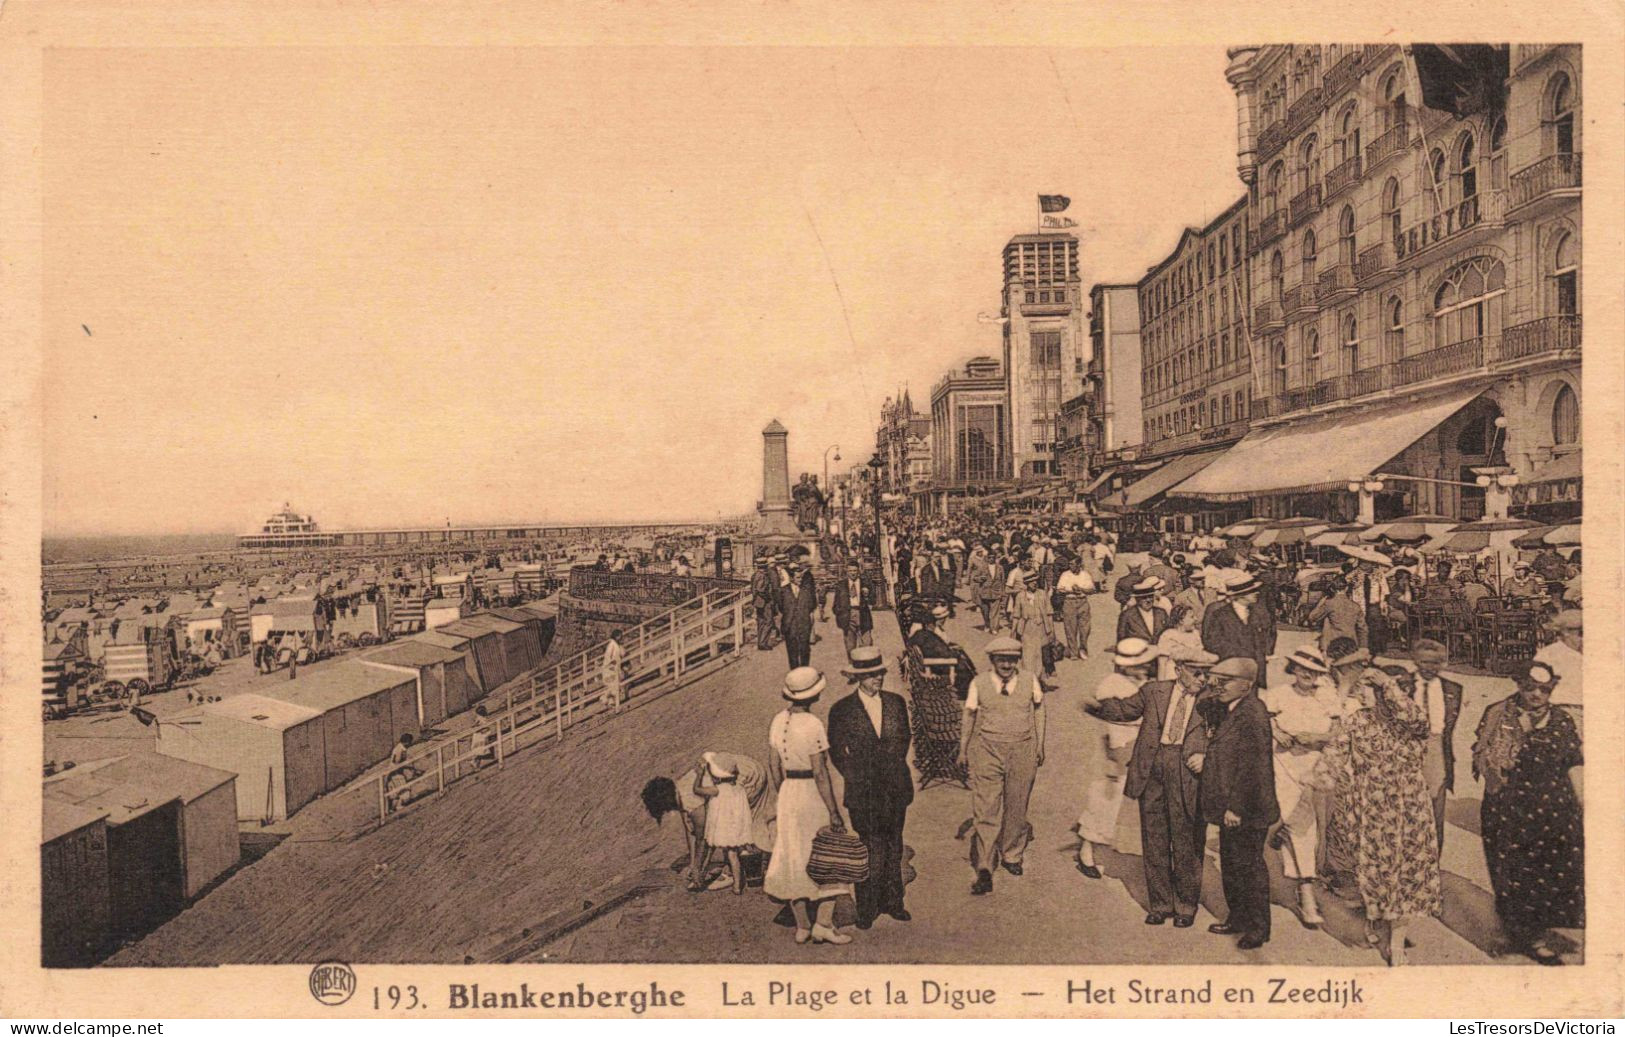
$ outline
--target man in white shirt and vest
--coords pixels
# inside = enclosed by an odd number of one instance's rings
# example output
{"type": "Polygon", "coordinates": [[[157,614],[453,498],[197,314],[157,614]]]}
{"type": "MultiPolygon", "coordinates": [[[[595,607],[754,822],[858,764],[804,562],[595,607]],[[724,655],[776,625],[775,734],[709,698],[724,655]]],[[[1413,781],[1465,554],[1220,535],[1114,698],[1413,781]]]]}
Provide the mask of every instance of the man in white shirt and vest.
{"type": "Polygon", "coordinates": [[[1044,693],[1036,674],[1021,669],[1022,643],[1010,637],[997,637],[986,648],[994,672],[977,675],[969,690],[963,711],[959,763],[968,768],[973,810],[971,861],[977,875],[970,892],[978,896],[992,891],[992,870],[999,865],[1017,877],[1023,873],[1022,858],[1032,833],[1026,815],[1037,768],[1043,764],[1045,734],[1044,693]]]}
{"type": "Polygon", "coordinates": [[[1060,599],[1063,623],[1067,641],[1067,656],[1080,660],[1088,656],[1087,646],[1092,624],[1091,608],[1088,596],[1096,590],[1096,582],[1086,570],[1084,557],[1081,553],[1074,556],[1068,570],[1059,577],[1055,592],[1060,599]]]}
{"type": "Polygon", "coordinates": [[[1446,797],[1453,788],[1454,766],[1453,739],[1462,704],[1463,693],[1461,684],[1443,678],[1440,672],[1449,659],[1446,646],[1430,639],[1416,641],[1412,654],[1416,675],[1416,696],[1427,714],[1429,730],[1422,770],[1432,799],[1438,843],[1441,849],[1444,840],[1446,797]]]}

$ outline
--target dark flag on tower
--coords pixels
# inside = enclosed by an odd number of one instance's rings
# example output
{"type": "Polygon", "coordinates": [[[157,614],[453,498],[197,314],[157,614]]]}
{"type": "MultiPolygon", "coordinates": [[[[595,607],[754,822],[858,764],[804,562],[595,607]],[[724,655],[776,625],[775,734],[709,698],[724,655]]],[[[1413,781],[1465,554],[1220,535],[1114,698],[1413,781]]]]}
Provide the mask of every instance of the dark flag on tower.
{"type": "Polygon", "coordinates": [[[1068,216],[1058,215],[1066,210],[1070,204],[1070,197],[1063,195],[1055,195],[1039,194],[1038,199],[1039,206],[1038,217],[1038,226],[1040,231],[1071,228],[1079,225],[1068,216]]]}
{"type": "Polygon", "coordinates": [[[1452,114],[1459,119],[1484,111],[1502,108],[1509,71],[1509,48],[1504,45],[1462,44],[1415,45],[1410,48],[1417,72],[1424,106],[1452,114]]]}

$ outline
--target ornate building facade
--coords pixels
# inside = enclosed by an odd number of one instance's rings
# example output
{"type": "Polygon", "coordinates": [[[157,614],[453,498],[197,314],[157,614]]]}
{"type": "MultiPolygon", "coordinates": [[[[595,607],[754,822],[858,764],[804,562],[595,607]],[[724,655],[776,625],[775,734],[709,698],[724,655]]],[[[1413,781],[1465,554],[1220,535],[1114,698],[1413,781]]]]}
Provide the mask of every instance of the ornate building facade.
{"type": "Polygon", "coordinates": [[[1227,75],[1238,98],[1239,167],[1253,213],[1245,244],[1251,287],[1246,317],[1257,367],[1249,437],[1179,489],[1222,500],[1250,499],[1257,515],[1327,514],[1431,512],[1476,519],[1494,493],[1521,484],[1514,497],[1579,467],[1581,154],[1579,46],[1272,45],[1233,49],[1227,75]]]}
{"type": "Polygon", "coordinates": [[[892,494],[907,494],[928,484],[931,477],[932,455],[932,439],[931,416],[914,411],[909,392],[905,389],[896,397],[887,399],[883,405],[876,437],[876,451],[882,463],[879,478],[882,492],[892,494]]]}

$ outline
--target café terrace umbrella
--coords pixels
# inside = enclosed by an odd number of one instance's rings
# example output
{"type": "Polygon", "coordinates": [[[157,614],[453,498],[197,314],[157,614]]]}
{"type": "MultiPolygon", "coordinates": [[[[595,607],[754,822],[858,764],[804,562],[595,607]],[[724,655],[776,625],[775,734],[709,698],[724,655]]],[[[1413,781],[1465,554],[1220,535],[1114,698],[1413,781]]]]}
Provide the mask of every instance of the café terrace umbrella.
{"type": "Polygon", "coordinates": [[[1374,549],[1360,545],[1338,545],[1338,550],[1348,557],[1382,566],[1390,566],[1394,564],[1391,558],[1374,549]]]}
{"type": "Polygon", "coordinates": [[[1526,550],[1534,550],[1546,545],[1545,536],[1560,527],[1549,525],[1543,525],[1519,535],[1513,541],[1514,546],[1526,550]]]}
{"type": "Polygon", "coordinates": [[[1477,554],[1493,549],[1498,554],[1513,554],[1517,551],[1513,541],[1532,530],[1539,528],[1541,524],[1528,520],[1509,518],[1486,518],[1452,527],[1446,534],[1425,545],[1424,550],[1430,552],[1440,551],[1462,554],[1477,554]]]}
{"type": "Polygon", "coordinates": [[[1252,537],[1254,545],[1260,547],[1275,545],[1283,546],[1302,543],[1331,524],[1326,519],[1299,516],[1275,521],[1252,537]]]}
{"type": "Polygon", "coordinates": [[[1262,519],[1248,519],[1236,523],[1219,530],[1217,535],[1228,538],[1243,538],[1251,536],[1268,524],[1268,520],[1262,519]]]}
{"type": "Polygon", "coordinates": [[[1415,543],[1430,539],[1460,524],[1458,520],[1439,515],[1420,514],[1378,523],[1361,533],[1361,539],[1369,543],[1383,538],[1396,542],[1415,543]]]}
{"type": "Polygon", "coordinates": [[[1334,547],[1346,544],[1355,545],[1360,543],[1359,534],[1368,527],[1364,523],[1353,522],[1335,525],[1311,535],[1308,542],[1313,546],[1320,547],[1330,546],[1334,547]]]}

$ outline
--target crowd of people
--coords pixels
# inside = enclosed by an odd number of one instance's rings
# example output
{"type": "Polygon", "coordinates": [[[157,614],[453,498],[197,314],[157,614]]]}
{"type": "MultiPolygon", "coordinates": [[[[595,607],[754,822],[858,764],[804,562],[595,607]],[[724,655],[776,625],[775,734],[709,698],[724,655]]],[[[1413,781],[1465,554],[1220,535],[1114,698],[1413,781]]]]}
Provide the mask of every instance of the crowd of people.
{"type": "Polygon", "coordinates": [[[1511,690],[1478,717],[1469,769],[1483,787],[1480,828],[1496,909],[1510,946],[1542,964],[1562,964],[1560,930],[1584,926],[1580,681],[1583,640],[1577,571],[1568,563],[1519,562],[1498,588],[1480,566],[1427,560],[1406,548],[1353,546],[1336,565],[1309,565],[1291,551],[1262,551],[1203,531],[1119,555],[1115,536],[1085,519],[1055,517],[1014,523],[970,518],[891,531],[871,544],[884,587],[867,573],[859,543],[842,545],[846,561],[820,590],[804,546],[761,560],[752,582],[760,650],[786,645],[785,708],[771,723],[766,763],[714,755],[676,782],[657,778],[644,792],[651,814],[683,813],[691,847],[690,888],[744,888],[750,859],[763,860],[763,891],[790,906],[798,942],[849,943],[832,915],[837,898],[853,896],[860,930],[884,915],[907,921],[901,840],[914,785],[910,772],[911,700],[884,687],[889,667],[872,637],[881,599],[893,604],[905,645],[927,667],[942,666],[961,702],[957,760],[970,793],[970,895],[989,895],[1000,871],[1019,877],[1033,833],[1027,805],[1046,756],[1046,714],[1061,696],[1100,721],[1098,763],[1061,763],[1081,793],[1076,868],[1087,882],[1103,878],[1100,849],[1116,842],[1120,811],[1133,799],[1139,812],[1149,925],[1194,926],[1210,831],[1216,831],[1226,917],[1207,928],[1252,951],[1271,939],[1269,853],[1296,890],[1296,917],[1310,930],[1325,924],[1321,897],[1332,896],[1364,914],[1367,941],[1392,965],[1405,964],[1415,921],[1442,911],[1441,856],[1458,775],[1454,744],[1465,698],[1446,645],[1406,623],[1405,606],[1434,595],[1520,598],[1541,614],[1554,639],[1510,668],[1511,690]],[[812,711],[829,682],[809,661],[816,617],[840,630],[848,661],[841,673],[853,689],[830,706],[827,728],[812,711]],[[1109,673],[1070,688],[1056,664],[1089,656],[1094,615],[1108,595],[1116,605],[1109,673]],[[867,877],[854,884],[827,879],[819,842],[851,827],[867,852],[867,877]],[[965,606],[989,637],[983,670],[948,634],[946,625],[965,606]],[[774,831],[746,831],[768,788],[778,790],[774,831]],[[1283,649],[1282,626],[1308,628],[1311,641],[1283,649]],[[707,874],[701,844],[727,856],[719,874],[707,874]],[[838,802],[830,769],[842,776],[845,796],[838,802]]]}

